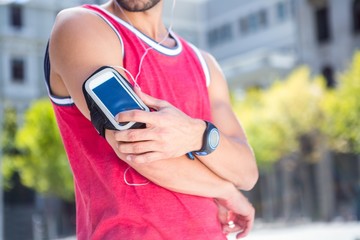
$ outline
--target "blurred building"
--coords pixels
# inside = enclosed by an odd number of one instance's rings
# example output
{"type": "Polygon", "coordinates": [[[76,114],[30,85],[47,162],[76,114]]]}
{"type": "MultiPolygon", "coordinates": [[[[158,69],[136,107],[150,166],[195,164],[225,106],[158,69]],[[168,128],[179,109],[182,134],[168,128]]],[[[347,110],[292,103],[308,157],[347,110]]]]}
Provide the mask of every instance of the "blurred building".
{"type": "MultiPolygon", "coordinates": [[[[237,88],[244,89],[255,86],[260,87],[268,86],[275,79],[285,75],[296,66],[300,64],[308,64],[314,72],[324,74],[330,87],[336,83],[335,73],[345,69],[355,49],[360,47],[360,4],[358,0],[227,0],[225,5],[222,0],[177,0],[173,18],[173,27],[179,34],[199,47],[212,53],[219,61],[231,86],[237,88]]],[[[14,4],[0,5],[0,95],[2,99],[7,99],[20,110],[25,109],[30,101],[45,95],[46,91],[43,82],[42,62],[44,49],[57,12],[64,8],[86,2],[105,2],[99,1],[70,0],[72,1],[16,0],[14,4]]],[[[165,5],[165,19],[170,25],[172,0],[166,0],[165,5]]]]}
{"type": "Polygon", "coordinates": [[[276,78],[293,68],[297,60],[296,20],[294,10],[295,1],[273,0],[255,0],[251,1],[243,0],[227,0],[226,2],[218,0],[200,0],[196,1],[186,0],[179,0],[177,3],[174,22],[174,29],[190,41],[214,55],[221,64],[230,85],[241,88],[257,86],[267,86],[276,78]]]}
{"type": "Polygon", "coordinates": [[[324,75],[327,81],[328,87],[333,87],[336,83],[336,74],[345,70],[351,62],[354,51],[359,49],[360,45],[360,0],[305,0],[297,2],[297,29],[298,49],[299,63],[304,63],[309,65],[315,73],[319,73],[324,75]]]}
{"type": "MultiPolygon", "coordinates": [[[[44,85],[43,64],[43,57],[48,39],[57,13],[62,9],[80,4],[80,0],[68,0],[64,1],[50,0],[2,0],[0,3],[0,125],[2,125],[3,115],[4,108],[9,107],[15,108],[20,116],[28,107],[31,101],[46,96],[46,90],[44,85]]],[[[54,231],[45,226],[47,223],[39,209],[43,208],[44,204],[41,197],[37,196],[33,191],[22,186],[17,175],[13,179],[14,188],[10,191],[0,195],[4,202],[1,202],[1,223],[0,239],[47,239],[54,231]]],[[[61,232],[69,231],[63,223],[61,232]]],[[[0,161],[2,159],[0,150],[0,161]]]]}
{"type": "MultiPolygon", "coordinates": [[[[314,72],[324,74],[330,86],[334,85],[336,80],[335,73],[343,70],[347,65],[355,49],[360,47],[360,4],[358,0],[227,0],[225,5],[222,0],[177,0],[173,21],[175,31],[199,47],[212,53],[219,61],[231,86],[242,88],[268,86],[273,80],[286,74],[298,64],[308,64],[314,72]]],[[[0,5],[0,95],[2,99],[7,99],[20,110],[25,109],[30,101],[45,95],[46,91],[43,82],[42,64],[44,48],[48,39],[56,13],[61,9],[85,2],[100,2],[96,1],[73,0],[69,1],[17,0],[14,4],[0,5]]],[[[170,23],[172,1],[165,1],[165,19],[170,23]]]]}
{"type": "MultiPolygon", "coordinates": [[[[302,64],[308,64],[315,74],[323,74],[326,78],[329,86],[334,86],[336,79],[335,73],[344,70],[349,62],[355,49],[360,47],[360,0],[354,0],[229,0],[225,2],[220,0],[177,0],[174,16],[174,30],[190,41],[213,54],[219,61],[231,86],[241,88],[246,88],[255,86],[262,87],[268,86],[275,79],[285,75],[296,66],[302,64]]],[[[168,8],[165,19],[170,19],[170,6],[172,1],[167,1],[168,8]]]]}
{"type": "Polygon", "coordinates": [[[46,92],[43,82],[43,56],[46,44],[56,15],[59,10],[69,6],[73,5],[75,1],[37,0],[26,1],[26,0],[8,1],[8,4],[0,5],[0,50],[1,54],[0,59],[0,95],[2,100],[6,99],[14,107],[21,111],[27,108],[29,103],[34,99],[44,96],[46,92]]]}
{"type": "MultiPolygon", "coordinates": [[[[199,47],[212,53],[219,61],[232,89],[244,89],[252,87],[266,87],[277,78],[282,77],[299,64],[308,64],[315,74],[321,73],[326,77],[328,86],[332,88],[336,83],[336,73],[345,69],[351,59],[354,50],[360,47],[360,0],[200,0],[176,0],[176,6],[172,20],[171,13],[172,0],[164,0],[165,6],[164,16],[167,23],[173,22],[173,27],[176,32],[199,47]]],[[[22,112],[28,107],[31,101],[46,95],[46,90],[43,81],[43,55],[56,14],[62,9],[84,3],[99,3],[105,0],[68,0],[64,1],[54,0],[0,0],[0,12],[0,124],[3,116],[3,107],[7,104],[22,112]]],[[[27,193],[23,195],[26,190],[20,188],[6,197],[8,203],[16,203],[19,208],[14,205],[6,205],[7,216],[14,216],[4,220],[9,235],[13,237],[8,239],[30,239],[29,232],[35,232],[34,228],[41,228],[42,220],[34,216],[34,196],[27,193]],[[19,231],[15,226],[22,226],[24,230],[19,231]]],[[[335,196],[330,194],[335,189],[323,189],[320,182],[316,190],[310,192],[313,197],[309,202],[315,202],[319,199],[328,199],[325,208],[314,203],[312,209],[322,211],[323,220],[331,218],[333,213],[329,209],[334,208],[335,196]]],[[[331,163],[323,162],[326,166],[312,166],[310,170],[314,175],[325,176],[322,181],[333,183],[331,172],[331,163]]],[[[345,160],[338,158],[339,164],[343,164],[345,160]]],[[[344,168],[352,165],[344,164],[344,168]]],[[[354,177],[359,173],[353,172],[354,177]]]]}

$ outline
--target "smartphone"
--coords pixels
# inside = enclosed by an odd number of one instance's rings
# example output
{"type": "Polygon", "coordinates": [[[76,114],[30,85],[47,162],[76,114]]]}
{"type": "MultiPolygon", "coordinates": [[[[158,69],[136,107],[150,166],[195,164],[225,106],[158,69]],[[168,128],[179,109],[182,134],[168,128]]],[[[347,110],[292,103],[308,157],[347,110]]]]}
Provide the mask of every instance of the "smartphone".
{"type": "Polygon", "coordinates": [[[120,130],[124,130],[132,128],[140,128],[144,127],[144,123],[132,122],[122,122],[120,123],[115,120],[115,116],[119,113],[124,111],[136,109],[143,110],[149,112],[149,109],[136,94],[128,81],[116,70],[110,67],[104,67],[94,74],[86,81],[84,86],[86,91],[99,108],[116,129],[120,130]]]}

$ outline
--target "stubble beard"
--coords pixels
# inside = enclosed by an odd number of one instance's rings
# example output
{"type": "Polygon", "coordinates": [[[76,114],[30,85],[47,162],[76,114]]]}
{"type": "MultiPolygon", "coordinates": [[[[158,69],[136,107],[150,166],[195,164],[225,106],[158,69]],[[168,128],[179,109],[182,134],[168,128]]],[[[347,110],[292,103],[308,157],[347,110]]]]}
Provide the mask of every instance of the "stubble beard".
{"type": "Polygon", "coordinates": [[[120,7],[129,12],[141,12],[146,11],[150,9],[160,2],[162,0],[115,0],[120,6],[120,7]]]}

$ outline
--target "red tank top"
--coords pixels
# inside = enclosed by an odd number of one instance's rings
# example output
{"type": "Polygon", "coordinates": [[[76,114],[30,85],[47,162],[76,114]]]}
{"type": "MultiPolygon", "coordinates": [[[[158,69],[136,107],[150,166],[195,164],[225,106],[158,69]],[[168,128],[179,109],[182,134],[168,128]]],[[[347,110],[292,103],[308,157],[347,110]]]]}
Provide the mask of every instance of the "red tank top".
{"type": "MultiPolygon", "coordinates": [[[[124,174],[129,165],[118,158],[106,141],[98,135],[91,123],[80,112],[71,98],[58,98],[52,95],[49,86],[49,92],[74,178],[76,202],[77,224],[77,238],[81,240],[86,239],[97,239],[152,240],[163,239],[180,240],[209,239],[213,240],[226,238],[222,233],[221,227],[217,217],[217,207],[212,199],[177,193],[168,190],[152,183],[142,186],[130,186],[125,183],[124,174]]],[[[138,83],[143,91],[157,98],[166,100],[192,117],[210,120],[211,116],[206,82],[208,74],[206,66],[197,49],[172,33],[170,34],[176,42],[176,47],[168,48],[158,44],[125,22],[95,5],[83,6],[96,13],[112,27],[118,36],[124,50],[123,66],[135,76],[137,73],[140,60],[144,53],[142,45],[155,48],[149,51],[143,63],[141,73],[138,79],[138,83]]],[[[148,181],[131,167],[126,174],[127,181],[131,183],[143,183],[148,181]]],[[[50,64],[47,53],[45,61],[45,73],[48,87],[50,64]]]]}

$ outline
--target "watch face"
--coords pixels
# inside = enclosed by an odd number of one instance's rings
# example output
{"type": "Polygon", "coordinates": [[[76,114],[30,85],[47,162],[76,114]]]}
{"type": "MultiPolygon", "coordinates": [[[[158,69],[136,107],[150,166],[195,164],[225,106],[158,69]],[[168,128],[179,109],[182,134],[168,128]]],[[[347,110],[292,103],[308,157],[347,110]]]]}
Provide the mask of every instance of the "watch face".
{"type": "Polygon", "coordinates": [[[214,128],[210,131],[208,141],[210,148],[214,150],[218,146],[219,142],[219,138],[220,138],[218,130],[215,128],[214,128]]]}

